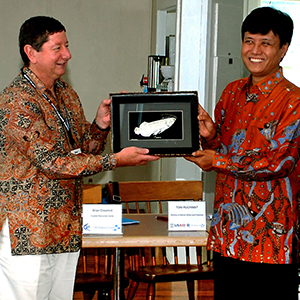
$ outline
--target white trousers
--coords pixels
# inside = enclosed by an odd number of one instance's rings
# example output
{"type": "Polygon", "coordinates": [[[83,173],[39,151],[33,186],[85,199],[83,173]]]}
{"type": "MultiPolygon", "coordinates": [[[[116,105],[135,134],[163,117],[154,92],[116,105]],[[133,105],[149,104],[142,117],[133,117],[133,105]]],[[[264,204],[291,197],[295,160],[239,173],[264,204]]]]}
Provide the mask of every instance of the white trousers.
{"type": "Polygon", "coordinates": [[[40,255],[33,255],[11,256],[11,250],[8,223],[7,219],[0,235],[0,300],[73,300],[73,293],[75,276],[79,254],[79,252],[73,253],[52,254],[40,255]]]}

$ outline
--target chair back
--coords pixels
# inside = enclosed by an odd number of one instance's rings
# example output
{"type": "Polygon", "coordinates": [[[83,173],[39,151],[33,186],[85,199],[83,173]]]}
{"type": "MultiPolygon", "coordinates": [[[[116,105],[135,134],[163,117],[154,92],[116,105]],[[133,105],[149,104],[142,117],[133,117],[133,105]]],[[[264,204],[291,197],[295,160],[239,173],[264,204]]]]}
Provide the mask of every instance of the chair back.
{"type": "MultiPolygon", "coordinates": [[[[119,195],[121,198],[121,202],[125,204],[125,213],[132,213],[134,210],[129,208],[132,203],[135,207],[134,213],[152,213],[152,208],[151,203],[157,202],[158,206],[158,213],[163,213],[162,203],[167,201],[192,200],[197,201],[202,200],[203,190],[202,181],[139,181],[135,182],[118,182],[119,191],[119,195]],[[141,211],[141,203],[146,203],[145,211],[141,211]]],[[[113,195],[113,183],[108,183],[107,186],[111,200],[113,195]]]]}
{"type": "Polygon", "coordinates": [[[100,184],[85,184],[83,185],[82,198],[82,203],[85,204],[97,204],[102,203],[102,185],[100,184]]]}
{"type": "MultiPolygon", "coordinates": [[[[138,181],[134,182],[118,182],[118,190],[121,201],[125,207],[124,213],[153,213],[153,207],[155,207],[155,213],[166,213],[163,209],[164,202],[173,201],[181,201],[190,200],[197,201],[202,200],[203,194],[203,186],[201,181],[138,181]],[[152,204],[157,203],[157,205],[152,204]]],[[[140,266],[146,266],[147,261],[153,265],[159,264],[168,265],[170,262],[178,264],[178,251],[177,247],[172,247],[172,253],[169,247],[167,252],[166,247],[159,247],[162,249],[152,248],[129,249],[128,251],[129,255],[134,253],[135,259],[141,259],[141,263],[135,264],[131,257],[130,265],[134,270],[140,266]],[[157,257],[161,260],[157,262],[157,257]],[[163,251],[158,254],[158,251],[163,251]]],[[[209,252],[203,251],[203,247],[196,247],[196,264],[203,264],[203,253],[209,264],[210,262],[210,256],[209,252]]],[[[182,247],[179,251],[185,253],[185,263],[190,265],[190,247],[185,247],[185,251],[182,247]]],[[[113,198],[114,184],[116,183],[108,183],[107,186],[111,200],[113,198]]]]}

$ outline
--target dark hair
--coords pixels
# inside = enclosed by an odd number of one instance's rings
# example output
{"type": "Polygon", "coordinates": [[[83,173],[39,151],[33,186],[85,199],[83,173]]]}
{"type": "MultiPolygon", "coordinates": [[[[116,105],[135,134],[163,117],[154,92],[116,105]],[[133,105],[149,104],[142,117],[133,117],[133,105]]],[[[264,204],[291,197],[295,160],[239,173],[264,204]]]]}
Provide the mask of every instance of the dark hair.
{"type": "Polygon", "coordinates": [[[36,16],[29,19],[24,22],[20,29],[19,36],[19,51],[25,66],[29,66],[29,60],[24,50],[24,46],[27,44],[31,45],[38,52],[43,45],[43,44],[48,41],[49,36],[55,33],[59,32],[66,31],[65,27],[57,20],[51,17],[43,16],[36,16]]]}
{"type": "Polygon", "coordinates": [[[292,39],[293,31],[293,21],[289,15],[271,7],[260,7],[251,11],[249,15],[244,20],[241,28],[242,36],[243,41],[245,32],[249,32],[253,34],[259,33],[265,35],[272,31],[275,35],[279,37],[280,41],[280,48],[286,43],[290,44],[292,39]]]}

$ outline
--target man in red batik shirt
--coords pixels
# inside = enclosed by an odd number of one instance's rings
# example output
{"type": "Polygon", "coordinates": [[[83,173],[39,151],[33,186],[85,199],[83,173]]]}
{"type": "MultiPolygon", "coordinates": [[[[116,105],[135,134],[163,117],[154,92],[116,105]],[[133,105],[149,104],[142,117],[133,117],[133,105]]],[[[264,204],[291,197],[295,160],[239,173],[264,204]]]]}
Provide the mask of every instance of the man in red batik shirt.
{"type": "Polygon", "coordinates": [[[199,150],[186,159],[195,163],[206,171],[213,170],[217,172],[215,195],[214,212],[207,248],[214,250],[215,286],[215,299],[281,299],[298,300],[297,268],[296,259],[298,246],[297,231],[299,232],[299,216],[300,166],[298,162],[300,139],[300,89],[284,78],[280,63],[289,48],[293,31],[293,21],[288,15],[269,7],[262,7],[254,10],[246,17],[242,25],[242,48],[241,52],[244,64],[251,74],[248,78],[237,80],[229,84],[223,92],[215,110],[215,124],[201,106],[199,110],[200,131],[203,150],[199,150]]]}

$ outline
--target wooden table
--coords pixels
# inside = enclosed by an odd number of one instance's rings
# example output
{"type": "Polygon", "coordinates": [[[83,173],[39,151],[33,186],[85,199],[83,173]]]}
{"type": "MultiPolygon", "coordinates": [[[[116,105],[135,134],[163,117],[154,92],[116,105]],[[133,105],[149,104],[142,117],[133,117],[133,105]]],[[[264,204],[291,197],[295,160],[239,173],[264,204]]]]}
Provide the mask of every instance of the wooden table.
{"type": "Polygon", "coordinates": [[[156,214],[124,214],[123,217],[139,221],[141,222],[139,224],[129,225],[123,225],[123,235],[110,236],[106,235],[83,235],[83,248],[115,248],[114,275],[114,300],[118,300],[123,298],[124,294],[122,290],[122,269],[120,266],[122,265],[121,258],[121,248],[132,247],[159,247],[166,246],[164,247],[173,246],[206,246],[208,233],[205,231],[192,231],[180,232],[168,231],[168,222],[166,221],[156,219],[156,214]]]}

